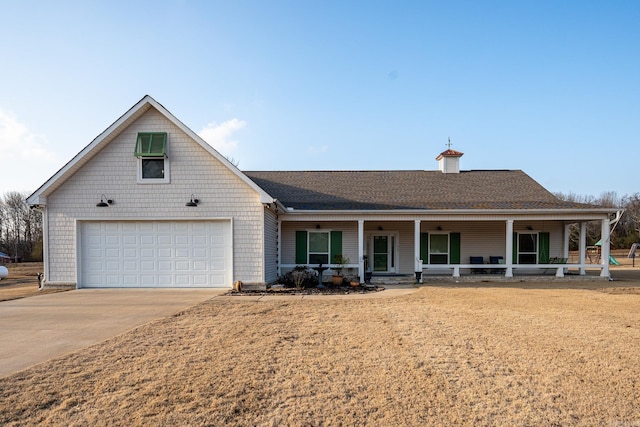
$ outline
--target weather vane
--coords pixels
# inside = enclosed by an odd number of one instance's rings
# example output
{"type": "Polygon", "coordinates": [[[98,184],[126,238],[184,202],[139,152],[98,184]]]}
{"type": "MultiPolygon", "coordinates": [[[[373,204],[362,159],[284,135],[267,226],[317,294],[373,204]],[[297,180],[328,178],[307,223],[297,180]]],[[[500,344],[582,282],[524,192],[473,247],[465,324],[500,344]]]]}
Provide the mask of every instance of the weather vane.
{"type": "Polygon", "coordinates": [[[448,149],[451,149],[451,146],[452,144],[449,136],[448,138],[448,143],[446,144],[448,147],[448,149]]]}

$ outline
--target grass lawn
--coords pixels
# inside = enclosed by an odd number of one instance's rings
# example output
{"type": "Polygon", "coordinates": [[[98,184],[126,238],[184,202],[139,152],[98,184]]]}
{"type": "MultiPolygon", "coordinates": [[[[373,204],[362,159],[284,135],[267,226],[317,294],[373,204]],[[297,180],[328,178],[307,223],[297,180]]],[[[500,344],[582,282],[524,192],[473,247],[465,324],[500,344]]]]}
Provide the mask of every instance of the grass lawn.
{"type": "Polygon", "coordinates": [[[629,426],[640,424],[640,281],[635,270],[616,282],[481,284],[427,286],[401,297],[388,298],[383,291],[371,298],[273,297],[218,297],[169,318],[154,321],[102,343],[0,379],[0,425],[229,425],[234,426],[333,425],[585,425],[629,426]]]}

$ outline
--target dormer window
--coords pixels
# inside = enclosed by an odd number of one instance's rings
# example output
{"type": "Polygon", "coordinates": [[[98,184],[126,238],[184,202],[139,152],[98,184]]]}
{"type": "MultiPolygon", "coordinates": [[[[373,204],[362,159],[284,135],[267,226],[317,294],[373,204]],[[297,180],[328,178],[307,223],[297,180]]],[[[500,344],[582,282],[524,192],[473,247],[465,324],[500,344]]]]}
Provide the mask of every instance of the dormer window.
{"type": "Polygon", "coordinates": [[[138,183],[169,183],[169,162],[167,154],[167,133],[159,132],[142,132],[137,135],[136,144],[134,154],[138,159],[138,183]]]}

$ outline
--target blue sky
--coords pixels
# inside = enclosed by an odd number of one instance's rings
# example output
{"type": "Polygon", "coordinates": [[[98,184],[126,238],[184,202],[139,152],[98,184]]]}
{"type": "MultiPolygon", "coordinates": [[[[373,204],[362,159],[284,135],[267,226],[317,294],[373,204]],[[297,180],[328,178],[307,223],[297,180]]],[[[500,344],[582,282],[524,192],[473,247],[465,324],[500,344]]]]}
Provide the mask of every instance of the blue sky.
{"type": "Polygon", "coordinates": [[[522,169],[551,191],[597,196],[606,191],[616,191],[619,196],[639,192],[640,131],[640,1],[307,1],[161,1],[16,1],[0,0],[0,195],[8,191],[33,191],[147,93],[244,170],[320,170],[437,169],[436,155],[445,150],[450,136],[453,149],[463,152],[461,169],[522,169]]]}

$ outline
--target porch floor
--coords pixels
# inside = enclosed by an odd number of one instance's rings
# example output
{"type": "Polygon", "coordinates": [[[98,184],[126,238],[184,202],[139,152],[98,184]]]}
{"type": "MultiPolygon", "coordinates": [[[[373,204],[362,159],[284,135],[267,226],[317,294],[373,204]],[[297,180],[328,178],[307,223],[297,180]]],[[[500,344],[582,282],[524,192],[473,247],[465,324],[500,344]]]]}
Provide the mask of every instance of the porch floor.
{"type": "MultiPolygon", "coordinates": [[[[555,271],[550,271],[546,274],[536,274],[514,273],[514,277],[506,277],[502,274],[479,273],[473,274],[461,274],[460,277],[454,277],[450,274],[422,274],[422,284],[435,284],[439,282],[456,283],[462,282],[467,283],[495,282],[502,283],[525,282],[565,282],[588,281],[608,281],[609,278],[600,276],[600,270],[587,271],[585,275],[581,275],[576,271],[570,271],[566,273],[564,277],[555,277],[555,271]]],[[[371,279],[372,284],[380,286],[419,286],[415,279],[415,275],[399,274],[374,274],[371,279]]]]}

